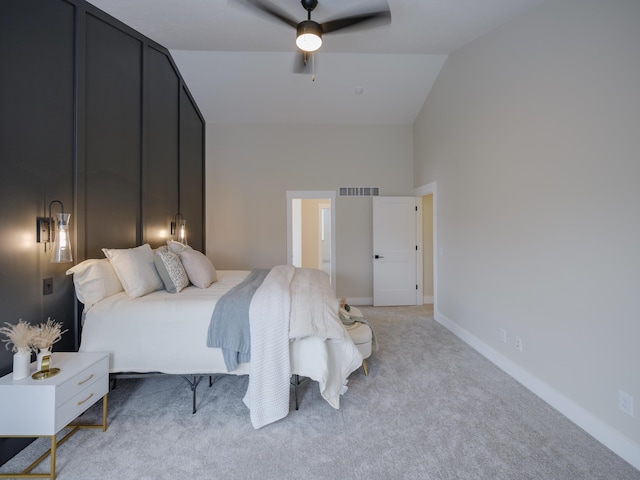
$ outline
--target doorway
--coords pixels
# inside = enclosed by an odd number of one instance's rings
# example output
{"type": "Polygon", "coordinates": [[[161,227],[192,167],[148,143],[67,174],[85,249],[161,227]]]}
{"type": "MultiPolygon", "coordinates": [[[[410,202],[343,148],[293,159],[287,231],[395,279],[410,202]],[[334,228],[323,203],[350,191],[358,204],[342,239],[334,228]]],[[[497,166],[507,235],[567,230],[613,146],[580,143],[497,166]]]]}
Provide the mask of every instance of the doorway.
{"type": "Polygon", "coordinates": [[[318,217],[319,223],[318,227],[319,231],[319,250],[318,254],[319,258],[320,269],[326,272],[331,277],[331,235],[331,204],[322,200],[317,204],[318,210],[318,217]]]}
{"type": "Polygon", "coordinates": [[[335,292],[335,279],[336,275],[335,258],[335,191],[287,191],[287,263],[299,267],[322,269],[328,273],[332,287],[335,292]]]}
{"type": "Polygon", "coordinates": [[[421,254],[418,259],[418,271],[421,278],[420,293],[424,304],[433,304],[434,308],[434,312],[437,312],[437,266],[438,256],[443,254],[442,250],[437,254],[438,250],[437,245],[437,186],[435,181],[415,189],[414,193],[420,200],[422,204],[422,214],[419,218],[422,249],[421,254]]]}

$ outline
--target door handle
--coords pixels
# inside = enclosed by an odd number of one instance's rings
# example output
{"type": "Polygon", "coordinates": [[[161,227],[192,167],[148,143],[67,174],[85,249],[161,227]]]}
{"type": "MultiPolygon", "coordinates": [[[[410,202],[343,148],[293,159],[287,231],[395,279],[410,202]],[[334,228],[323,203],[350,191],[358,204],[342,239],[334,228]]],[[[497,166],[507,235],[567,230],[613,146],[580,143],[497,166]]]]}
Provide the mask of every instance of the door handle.
{"type": "Polygon", "coordinates": [[[374,258],[376,259],[380,259],[385,257],[380,255],[379,255],[375,255],[374,258]]]}

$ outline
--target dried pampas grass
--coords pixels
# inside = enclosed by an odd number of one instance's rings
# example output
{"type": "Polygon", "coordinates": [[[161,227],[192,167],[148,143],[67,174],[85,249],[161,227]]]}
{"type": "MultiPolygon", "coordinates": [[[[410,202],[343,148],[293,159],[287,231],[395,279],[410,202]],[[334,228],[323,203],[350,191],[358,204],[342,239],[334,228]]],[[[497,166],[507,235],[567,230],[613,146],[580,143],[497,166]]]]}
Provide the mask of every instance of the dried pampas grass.
{"type": "Polygon", "coordinates": [[[51,347],[52,345],[60,340],[63,334],[67,332],[67,330],[62,331],[62,323],[56,322],[50,318],[48,318],[47,322],[33,328],[35,332],[32,341],[33,346],[39,349],[43,349],[51,347]]]}
{"type": "Polygon", "coordinates": [[[12,350],[13,352],[24,351],[30,352],[34,343],[35,329],[28,323],[20,319],[16,326],[6,322],[4,323],[9,327],[0,327],[0,333],[6,336],[8,338],[2,340],[5,344],[6,349],[9,349],[9,345],[13,345],[12,350]]]}

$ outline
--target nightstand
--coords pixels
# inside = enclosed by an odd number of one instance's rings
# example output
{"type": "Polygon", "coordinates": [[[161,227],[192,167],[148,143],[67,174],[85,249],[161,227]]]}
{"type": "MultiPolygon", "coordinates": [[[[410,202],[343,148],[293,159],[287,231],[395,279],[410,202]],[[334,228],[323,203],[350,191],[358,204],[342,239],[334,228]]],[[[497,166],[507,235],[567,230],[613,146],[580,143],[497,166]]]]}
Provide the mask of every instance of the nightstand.
{"type": "MultiPolygon", "coordinates": [[[[0,478],[46,478],[55,479],[56,447],[60,445],[81,428],[99,428],[106,432],[107,424],[107,395],[109,387],[109,353],[76,353],[54,352],[52,356],[52,366],[61,370],[57,375],[41,380],[35,380],[31,376],[21,380],[14,381],[11,373],[0,379],[0,437],[51,437],[51,448],[20,474],[0,474],[0,478]],[[102,397],[103,403],[103,416],[101,425],[68,425],[102,397]],[[35,474],[29,473],[50,454],[50,472],[46,474],[35,474]],[[56,434],[65,427],[72,429],[61,439],[56,442],[56,434]]],[[[35,373],[35,362],[31,366],[31,374],[35,373]]]]}

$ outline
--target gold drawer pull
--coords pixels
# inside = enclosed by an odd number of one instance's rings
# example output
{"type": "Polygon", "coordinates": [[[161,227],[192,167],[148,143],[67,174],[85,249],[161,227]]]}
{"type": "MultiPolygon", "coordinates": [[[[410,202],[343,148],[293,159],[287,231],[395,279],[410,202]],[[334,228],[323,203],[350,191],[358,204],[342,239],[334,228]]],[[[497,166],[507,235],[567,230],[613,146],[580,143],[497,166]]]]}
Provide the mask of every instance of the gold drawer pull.
{"type": "Polygon", "coordinates": [[[93,378],[94,376],[94,374],[91,374],[89,377],[82,381],[78,382],[78,385],[81,385],[87,382],[93,378]]]}
{"type": "Polygon", "coordinates": [[[93,397],[93,395],[95,394],[91,393],[90,394],[87,398],[83,400],[78,402],[77,405],[81,405],[93,397]]]}

